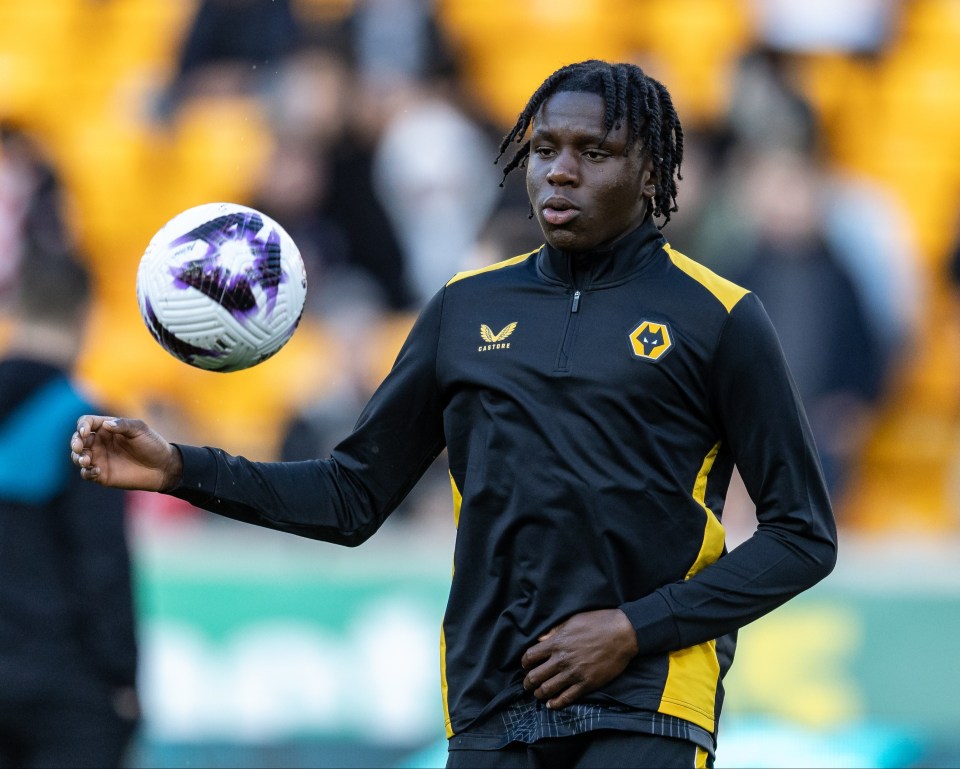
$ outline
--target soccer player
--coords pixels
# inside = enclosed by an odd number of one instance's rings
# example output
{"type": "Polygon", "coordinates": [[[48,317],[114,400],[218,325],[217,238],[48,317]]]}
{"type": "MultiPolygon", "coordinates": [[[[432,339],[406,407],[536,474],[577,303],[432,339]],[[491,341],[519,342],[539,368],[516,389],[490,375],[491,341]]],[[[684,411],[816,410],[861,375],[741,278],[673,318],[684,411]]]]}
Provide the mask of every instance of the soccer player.
{"type": "Polygon", "coordinates": [[[453,277],[422,310],[392,369],[349,434],[328,458],[292,463],[257,463],[216,449],[172,444],[138,419],[82,415],[69,445],[82,477],[103,485],[161,491],[234,519],[352,547],[373,534],[445,446],[448,452],[457,533],[452,583],[441,632],[442,691],[449,742],[448,767],[711,766],[723,693],[721,680],[731,663],[737,630],[824,578],[836,563],[836,526],[810,430],[774,331],[758,298],[671,248],[655,222],[675,212],[684,134],[666,88],[633,65],[588,61],[560,68],[535,91],[500,150],[518,145],[504,172],[525,166],[530,201],[546,243],[528,254],[453,277]],[[727,553],[720,514],[735,464],[757,508],[758,527],[751,538],[727,553]]]}

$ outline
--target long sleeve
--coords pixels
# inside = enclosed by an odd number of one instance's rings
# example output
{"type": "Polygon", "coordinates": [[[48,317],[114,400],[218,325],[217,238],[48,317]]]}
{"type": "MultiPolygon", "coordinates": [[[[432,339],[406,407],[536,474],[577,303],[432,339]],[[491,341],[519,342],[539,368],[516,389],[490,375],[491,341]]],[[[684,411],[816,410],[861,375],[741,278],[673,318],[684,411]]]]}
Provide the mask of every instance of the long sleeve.
{"type": "Polygon", "coordinates": [[[747,541],[688,579],[663,586],[650,595],[622,607],[636,627],[641,654],[675,650],[723,636],[759,618],[825,577],[835,565],[837,545],[836,525],[816,451],[804,411],[773,328],[759,300],[750,293],[733,308],[720,336],[712,373],[712,406],[723,440],[729,443],[746,487],[757,508],[758,529],[747,541]]]}
{"type": "Polygon", "coordinates": [[[444,447],[441,395],[436,381],[436,360],[443,291],[427,305],[414,325],[392,369],[361,414],[354,431],[335,448],[330,458],[286,463],[263,463],[229,455],[220,449],[179,446],[185,465],[181,484],[169,493],[204,509],[237,520],[353,547],[369,538],[409,492],[444,447]]]}

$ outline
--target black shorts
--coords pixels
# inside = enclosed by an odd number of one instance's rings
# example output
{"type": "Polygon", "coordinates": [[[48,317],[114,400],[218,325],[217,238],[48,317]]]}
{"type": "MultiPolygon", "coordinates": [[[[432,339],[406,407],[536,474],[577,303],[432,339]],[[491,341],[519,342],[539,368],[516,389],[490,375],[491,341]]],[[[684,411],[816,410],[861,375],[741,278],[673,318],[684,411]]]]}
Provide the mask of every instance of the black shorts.
{"type": "Polygon", "coordinates": [[[501,749],[489,750],[454,749],[448,752],[447,769],[548,769],[627,768],[694,769],[701,767],[712,769],[713,760],[708,751],[690,741],[637,732],[610,730],[596,730],[573,736],[545,739],[530,744],[513,742],[501,749]]]}

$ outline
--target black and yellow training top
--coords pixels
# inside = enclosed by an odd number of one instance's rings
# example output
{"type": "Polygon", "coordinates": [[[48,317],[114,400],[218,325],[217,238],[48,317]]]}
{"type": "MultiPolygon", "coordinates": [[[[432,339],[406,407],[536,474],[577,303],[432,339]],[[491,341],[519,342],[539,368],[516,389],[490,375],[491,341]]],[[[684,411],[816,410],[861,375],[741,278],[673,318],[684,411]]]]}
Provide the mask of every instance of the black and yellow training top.
{"type": "Polygon", "coordinates": [[[457,532],[452,583],[441,635],[442,682],[448,737],[466,728],[522,693],[521,655],[543,633],[576,612],[620,606],[636,628],[640,652],[621,676],[586,699],[674,715],[714,733],[722,699],[721,679],[732,659],[736,630],[822,579],[836,563],[836,528],[813,441],[774,330],[757,297],[671,249],[650,219],[606,251],[577,256],[546,247],[480,270],[458,274],[430,301],[419,317],[388,376],[363,411],[355,429],[327,459],[293,463],[257,463],[210,448],[182,447],[185,474],[175,494],[203,508],[239,520],[344,545],[358,545],[374,533],[445,446],[448,450],[457,532]],[[758,528],[748,541],[726,554],[721,513],[734,464],[757,506],[758,528]]]}

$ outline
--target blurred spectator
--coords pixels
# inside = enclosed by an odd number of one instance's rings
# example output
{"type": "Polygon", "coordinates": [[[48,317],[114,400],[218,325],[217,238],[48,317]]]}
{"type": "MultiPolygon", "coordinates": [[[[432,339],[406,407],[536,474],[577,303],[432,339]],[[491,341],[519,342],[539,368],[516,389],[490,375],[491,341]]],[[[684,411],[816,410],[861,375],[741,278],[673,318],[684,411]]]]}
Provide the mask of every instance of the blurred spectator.
{"type": "MultiPolygon", "coordinates": [[[[461,104],[456,67],[434,16],[434,4],[423,0],[363,0],[355,4],[343,27],[344,46],[316,45],[308,56],[334,60],[345,50],[339,85],[327,84],[325,102],[333,90],[341,97],[339,109],[323,110],[329,117],[315,122],[335,129],[319,129],[308,142],[289,136],[304,121],[284,120],[290,130],[279,129],[278,140],[292,145],[278,153],[301,153],[311,166],[275,183],[281,187],[300,177],[303,203],[312,187],[312,219],[321,255],[310,301],[343,352],[332,392],[301,410],[285,426],[280,452],[282,460],[326,457],[339,439],[350,431],[370,393],[369,355],[364,352],[388,315],[417,309],[459,270],[473,265],[476,242],[497,197],[493,144],[470,110],[461,104]]],[[[440,459],[400,510],[401,518],[440,495],[449,504],[449,481],[440,459]]],[[[286,224],[289,219],[276,208],[277,196],[265,196],[268,184],[260,188],[256,204],[286,224]]],[[[291,77],[284,85],[306,94],[291,77]]]]}
{"type": "Polygon", "coordinates": [[[747,52],[740,60],[725,121],[713,128],[688,135],[684,161],[684,189],[676,219],[665,234],[679,250],[700,254],[706,265],[759,294],[777,328],[810,418],[832,494],[839,495],[868,435],[879,400],[917,332],[925,290],[918,266],[920,258],[902,209],[874,183],[833,170],[821,158],[819,118],[800,86],[802,57],[764,45],[747,52]]]}
{"type": "Polygon", "coordinates": [[[749,193],[742,173],[754,153],[780,148],[807,153],[815,152],[818,136],[818,126],[814,110],[796,82],[795,59],[773,48],[759,45],[743,53],[736,65],[728,104],[724,115],[716,124],[703,127],[686,135],[683,167],[684,183],[678,203],[680,209],[666,232],[674,247],[689,253],[697,253],[708,266],[723,273],[735,267],[742,254],[737,245],[751,233],[751,219],[739,215],[742,198],[749,193]]]}
{"type": "Polygon", "coordinates": [[[309,285],[307,312],[328,320],[348,306],[369,305],[371,313],[406,310],[414,302],[406,280],[404,256],[399,239],[373,187],[372,168],[374,150],[383,119],[378,112],[364,107],[362,92],[347,61],[337,50],[310,46],[285,59],[277,85],[267,101],[274,139],[273,156],[264,166],[250,203],[279,221],[297,242],[306,263],[309,285]]]}
{"type": "Polygon", "coordinates": [[[286,56],[266,102],[278,146],[251,202],[284,224],[304,250],[312,280],[310,307],[327,316],[345,303],[366,303],[388,312],[404,311],[420,305],[468,261],[476,238],[496,199],[495,176],[490,159],[493,145],[460,100],[457,67],[436,18],[434,3],[424,0],[360,0],[340,24],[304,31],[303,46],[286,56]]]}
{"type": "Polygon", "coordinates": [[[752,0],[751,6],[755,16],[758,33],[767,44],[785,51],[808,52],[836,51],[857,54],[874,54],[885,46],[895,23],[901,0],[806,0],[800,3],[795,0],[752,0]]]}
{"type": "Polygon", "coordinates": [[[732,203],[729,199],[731,169],[726,165],[730,141],[729,133],[719,127],[686,130],[684,135],[683,182],[682,189],[678,191],[678,211],[674,212],[663,231],[671,246],[686,254],[695,253],[705,255],[699,259],[716,268],[715,262],[717,242],[735,241],[744,228],[739,218],[730,215],[732,203]]]}
{"type": "Polygon", "coordinates": [[[155,107],[156,117],[164,121],[170,119],[184,100],[207,95],[264,95],[274,86],[282,58],[293,51],[300,39],[299,25],[290,0],[200,0],[177,57],[174,73],[155,107]]]}
{"type": "Polygon", "coordinates": [[[122,492],[83,482],[58,445],[74,428],[78,415],[97,410],[70,375],[82,341],[90,288],[88,274],[79,264],[64,256],[51,257],[35,249],[25,254],[20,276],[17,311],[11,341],[0,364],[0,658],[0,767],[119,767],[140,715],[135,685],[137,653],[129,555],[125,532],[125,498],[122,492]]]}
{"type": "Polygon", "coordinates": [[[360,77],[372,83],[403,84],[414,82],[426,83],[436,78],[456,78],[456,61],[435,15],[436,5],[435,0],[357,0],[347,22],[347,33],[350,38],[354,59],[354,66],[360,77]]]}
{"type": "Polygon", "coordinates": [[[898,364],[903,353],[911,349],[917,336],[928,291],[920,266],[922,262],[919,248],[904,211],[885,188],[870,180],[833,172],[826,179],[821,197],[826,237],[856,284],[872,326],[881,340],[887,368],[893,368],[898,364]]]}
{"type": "Polygon", "coordinates": [[[304,46],[286,56],[280,65],[275,88],[264,96],[265,110],[272,129],[281,143],[289,139],[301,141],[311,140],[321,147],[327,148],[342,135],[347,128],[351,86],[351,70],[348,55],[341,50],[345,45],[329,45],[317,43],[304,46]]]}
{"type": "Polygon", "coordinates": [[[322,212],[337,224],[344,234],[346,243],[346,261],[359,270],[354,273],[355,291],[369,295],[373,291],[371,299],[389,311],[400,311],[413,308],[415,300],[408,281],[407,260],[399,234],[387,211],[387,204],[378,193],[374,180],[374,161],[376,150],[390,112],[390,98],[375,98],[355,76],[352,80],[351,103],[347,109],[348,123],[336,142],[331,146],[328,155],[330,162],[330,193],[325,200],[322,212]],[[360,282],[363,276],[371,280],[365,289],[360,282]]]}
{"type": "MultiPolygon", "coordinates": [[[[722,240],[728,246],[745,236],[751,224],[729,216],[737,198],[749,193],[740,172],[753,152],[782,148],[803,153],[818,169],[821,179],[817,196],[823,219],[824,234],[854,280],[873,322],[879,325],[891,351],[906,345],[915,331],[924,288],[918,268],[919,253],[904,211],[879,184],[853,174],[831,169],[820,156],[822,135],[819,119],[802,86],[805,53],[761,43],[740,58],[725,120],[713,129],[689,136],[690,151],[685,156],[685,170],[695,181],[687,184],[680,217],[705,219],[692,227],[702,240],[722,240]],[[690,186],[696,200],[689,206],[690,186]]],[[[776,16],[775,2],[767,11],[776,16]]]]}
{"type": "Polygon", "coordinates": [[[492,212],[498,196],[498,173],[491,160],[495,152],[485,133],[452,101],[435,91],[423,89],[415,93],[387,126],[377,148],[374,160],[374,175],[376,187],[403,245],[410,285],[418,302],[423,304],[458,271],[465,268],[485,223],[492,212]]]}
{"type": "Polygon", "coordinates": [[[363,405],[361,389],[344,386],[328,397],[315,402],[292,418],[287,425],[282,439],[279,457],[280,461],[297,461],[328,457],[342,437],[350,433],[355,425],[363,405]]]}
{"type": "Polygon", "coordinates": [[[465,265],[467,269],[481,268],[537,249],[543,244],[543,234],[535,219],[527,219],[517,206],[510,204],[500,206],[491,216],[477,238],[470,264],[465,265]]]}
{"type": "Polygon", "coordinates": [[[16,276],[25,249],[35,248],[54,253],[70,248],[70,237],[65,220],[63,188],[57,173],[37,142],[24,128],[11,121],[0,122],[0,304],[6,304],[15,285],[16,276]]]}
{"type": "Polygon", "coordinates": [[[436,18],[436,4],[430,0],[359,0],[347,22],[357,83],[355,116],[362,127],[357,135],[369,137],[371,189],[386,215],[402,249],[404,280],[413,302],[419,307],[468,262],[475,242],[497,198],[496,175],[491,161],[494,144],[478,121],[470,99],[464,97],[457,62],[436,18]]]}
{"type": "Polygon", "coordinates": [[[749,220],[751,231],[738,245],[738,258],[722,273],[758,295],[774,323],[809,417],[831,493],[840,494],[849,469],[868,434],[871,417],[884,388],[886,373],[886,342],[872,323],[859,290],[828,240],[818,199],[824,179],[808,155],[788,149],[759,151],[745,159],[741,216],[749,220]]]}
{"type": "MultiPolygon", "coordinates": [[[[885,371],[895,369],[916,338],[927,289],[920,267],[919,247],[903,210],[882,187],[866,179],[833,170],[822,163],[810,149],[784,149],[785,154],[800,153],[814,168],[817,176],[816,205],[821,235],[838,263],[852,281],[878,344],[885,371]]],[[[777,151],[775,144],[768,149],[745,142],[730,144],[730,136],[692,132],[686,139],[684,163],[684,190],[679,210],[665,232],[672,245],[682,252],[704,254],[703,262],[725,275],[738,273],[751,252],[740,245],[755,237],[756,217],[743,214],[744,200],[751,195],[747,170],[758,156],[777,151]]]]}
{"type": "Polygon", "coordinates": [[[730,135],[728,141],[756,148],[782,146],[809,150],[816,143],[818,127],[814,110],[797,82],[796,60],[789,54],[772,47],[758,46],[742,55],[737,65],[730,100],[725,118],[725,126],[730,135]]]}

